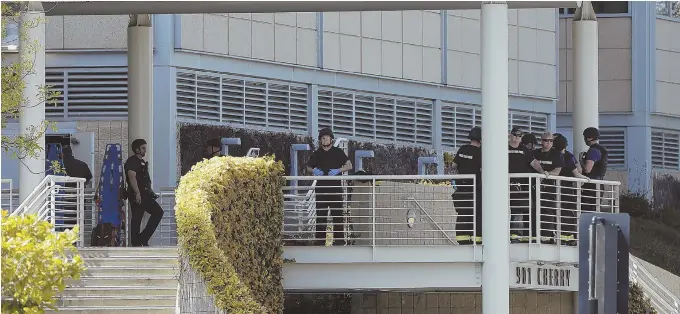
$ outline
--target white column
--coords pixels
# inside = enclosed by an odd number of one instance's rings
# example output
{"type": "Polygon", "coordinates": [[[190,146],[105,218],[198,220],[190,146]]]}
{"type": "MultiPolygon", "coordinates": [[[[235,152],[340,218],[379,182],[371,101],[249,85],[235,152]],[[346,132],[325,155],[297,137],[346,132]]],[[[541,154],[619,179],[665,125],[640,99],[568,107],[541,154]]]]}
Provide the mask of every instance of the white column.
{"type": "MultiPolygon", "coordinates": [[[[35,133],[30,131],[33,127],[40,128],[45,118],[45,107],[44,94],[41,95],[41,90],[45,85],[45,15],[40,2],[30,1],[26,11],[21,13],[20,19],[21,25],[28,27],[19,28],[24,37],[19,42],[19,54],[22,61],[32,66],[24,76],[25,85],[22,96],[26,100],[22,105],[23,112],[19,117],[19,134],[25,136],[31,136],[35,133]]],[[[37,144],[39,148],[38,156],[24,158],[20,164],[19,173],[19,191],[20,201],[24,200],[36,187],[44,177],[46,156],[45,147],[45,139],[44,134],[37,139],[37,144]]]]}
{"type": "MultiPolygon", "coordinates": [[[[154,148],[153,139],[153,32],[151,22],[151,15],[147,14],[130,15],[130,23],[128,29],[128,147],[123,149],[128,149],[129,155],[133,154],[130,146],[135,139],[145,139],[147,143],[147,147],[146,160],[153,161],[153,152],[154,148]]],[[[149,169],[151,178],[153,178],[153,170],[154,164],[152,161],[149,169]]]]}
{"type": "Polygon", "coordinates": [[[482,290],[483,314],[509,314],[509,189],[507,132],[508,120],[508,10],[506,2],[483,2],[481,12],[481,37],[482,119],[483,155],[482,164],[483,226],[483,244],[482,290]]]}
{"type": "Polygon", "coordinates": [[[590,1],[583,1],[581,7],[578,8],[574,16],[572,37],[574,61],[574,75],[573,79],[574,87],[574,95],[572,120],[574,139],[574,152],[577,156],[582,152],[587,151],[587,146],[584,142],[582,136],[583,130],[588,127],[599,127],[598,90],[598,27],[594,11],[590,1]]]}

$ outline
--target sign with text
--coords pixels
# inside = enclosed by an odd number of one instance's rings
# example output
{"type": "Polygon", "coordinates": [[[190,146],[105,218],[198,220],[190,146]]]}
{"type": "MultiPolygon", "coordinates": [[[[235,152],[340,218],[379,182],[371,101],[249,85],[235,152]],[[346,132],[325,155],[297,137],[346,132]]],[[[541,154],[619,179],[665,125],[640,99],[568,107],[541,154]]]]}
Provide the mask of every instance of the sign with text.
{"type": "Polygon", "coordinates": [[[568,291],[578,291],[578,268],[573,266],[539,265],[535,263],[510,263],[510,284],[511,288],[516,289],[543,290],[568,291]]]}

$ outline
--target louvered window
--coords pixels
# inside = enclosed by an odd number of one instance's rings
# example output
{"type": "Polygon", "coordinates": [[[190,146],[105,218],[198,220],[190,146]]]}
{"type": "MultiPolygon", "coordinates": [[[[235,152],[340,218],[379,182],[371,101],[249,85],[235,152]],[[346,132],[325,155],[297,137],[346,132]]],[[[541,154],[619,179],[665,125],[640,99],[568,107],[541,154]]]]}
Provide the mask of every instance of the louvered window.
{"type": "Polygon", "coordinates": [[[544,114],[537,114],[522,112],[517,112],[509,111],[509,132],[511,128],[518,127],[526,133],[531,133],[538,137],[544,132],[548,131],[548,116],[544,114]]]}
{"type": "Polygon", "coordinates": [[[53,90],[58,91],[60,95],[55,102],[46,103],[46,117],[50,119],[83,118],[95,118],[100,119],[127,118],[127,68],[123,67],[116,68],[46,68],[46,85],[53,90]]]}
{"type": "Polygon", "coordinates": [[[375,94],[367,94],[351,91],[335,89],[320,89],[318,93],[319,127],[331,127],[336,134],[350,138],[388,142],[397,142],[427,145],[432,145],[432,102],[424,99],[397,98],[392,96],[375,94]]]}
{"type": "Polygon", "coordinates": [[[476,126],[481,126],[481,108],[475,106],[442,102],[442,145],[448,147],[456,149],[469,142],[468,136],[471,129],[476,126]]]}
{"type": "Polygon", "coordinates": [[[212,73],[193,71],[177,71],[177,114],[179,119],[189,122],[205,122],[222,123],[242,127],[258,127],[303,132],[307,131],[307,96],[308,90],[306,85],[256,79],[254,78],[238,77],[217,73],[212,73]]]}
{"type": "Polygon", "coordinates": [[[600,144],[606,148],[608,153],[608,163],[609,167],[616,168],[624,168],[626,164],[625,163],[625,142],[626,144],[625,131],[621,129],[600,128],[600,144]]]}
{"type": "Polygon", "coordinates": [[[653,168],[678,170],[680,167],[680,132],[655,129],[652,132],[652,164],[653,168]]]}

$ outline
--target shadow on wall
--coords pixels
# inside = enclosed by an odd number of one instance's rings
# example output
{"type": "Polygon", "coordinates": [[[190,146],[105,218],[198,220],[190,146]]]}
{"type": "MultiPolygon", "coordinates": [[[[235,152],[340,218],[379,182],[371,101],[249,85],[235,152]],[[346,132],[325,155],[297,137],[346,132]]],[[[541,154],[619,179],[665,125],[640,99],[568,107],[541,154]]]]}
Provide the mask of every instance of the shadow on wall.
{"type": "MultiPolygon", "coordinates": [[[[249,148],[260,147],[260,156],[274,154],[277,160],[283,161],[287,176],[290,172],[290,149],[292,144],[307,143],[314,149],[314,138],[291,133],[275,132],[241,129],[224,126],[219,126],[188,124],[179,124],[179,131],[181,174],[185,174],[198,162],[203,159],[203,152],[207,141],[213,138],[236,137],[240,138],[242,144],[238,146],[230,146],[229,151],[231,156],[245,156],[249,148]]],[[[417,162],[419,156],[434,156],[433,150],[419,147],[388,145],[350,141],[348,146],[350,159],[354,164],[354,150],[374,150],[375,158],[368,158],[363,161],[364,169],[374,174],[383,175],[418,175],[417,162]]],[[[307,161],[311,155],[311,151],[298,153],[298,175],[305,175],[304,170],[307,161]]],[[[432,165],[427,169],[429,174],[436,174],[436,166],[432,165]]]]}

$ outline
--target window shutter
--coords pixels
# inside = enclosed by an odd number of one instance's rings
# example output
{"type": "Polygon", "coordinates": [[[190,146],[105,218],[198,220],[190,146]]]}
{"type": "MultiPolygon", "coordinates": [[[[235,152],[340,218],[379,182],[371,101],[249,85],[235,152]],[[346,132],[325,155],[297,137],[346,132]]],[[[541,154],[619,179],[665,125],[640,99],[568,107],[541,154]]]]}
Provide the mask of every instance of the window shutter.
{"type": "Polygon", "coordinates": [[[469,105],[458,104],[446,102],[442,102],[442,145],[446,147],[457,149],[463,145],[469,142],[468,136],[471,129],[476,126],[481,126],[481,108],[469,105]]]}
{"type": "Polygon", "coordinates": [[[56,105],[52,103],[46,103],[46,117],[51,119],[82,118],[102,118],[106,119],[127,117],[127,68],[123,67],[116,68],[46,68],[46,84],[62,94],[56,100],[56,105]]]}
{"type": "Polygon", "coordinates": [[[216,73],[185,70],[179,70],[177,74],[177,117],[184,121],[197,123],[208,122],[228,124],[240,127],[257,127],[261,128],[303,132],[307,131],[307,95],[308,89],[305,85],[243,77],[239,77],[216,73]]]}
{"type": "Polygon", "coordinates": [[[625,161],[626,141],[625,134],[625,130],[621,129],[601,128],[600,131],[600,144],[606,148],[608,153],[608,166],[615,168],[624,168],[626,165],[625,161]]]}
{"type": "Polygon", "coordinates": [[[548,131],[548,115],[513,111],[509,111],[509,131],[514,127],[518,127],[526,133],[530,133],[534,134],[538,138],[540,138],[541,134],[548,131]]]}
{"type": "Polygon", "coordinates": [[[418,99],[400,98],[379,94],[365,94],[352,91],[328,88],[330,89],[320,89],[318,94],[319,122],[319,127],[331,127],[336,134],[350,138],[374,140],[388,142],[398,142],[422,145],[432,145],[432,105],[430,101],[418,99]]]}
{"type": "Polygon", "coordinates": [[[680,132],[666,130],[654,129],[652,132],[652,164],[653,168],[664,169],[669,169],[676,170],[680,169],[680,132]]]}

